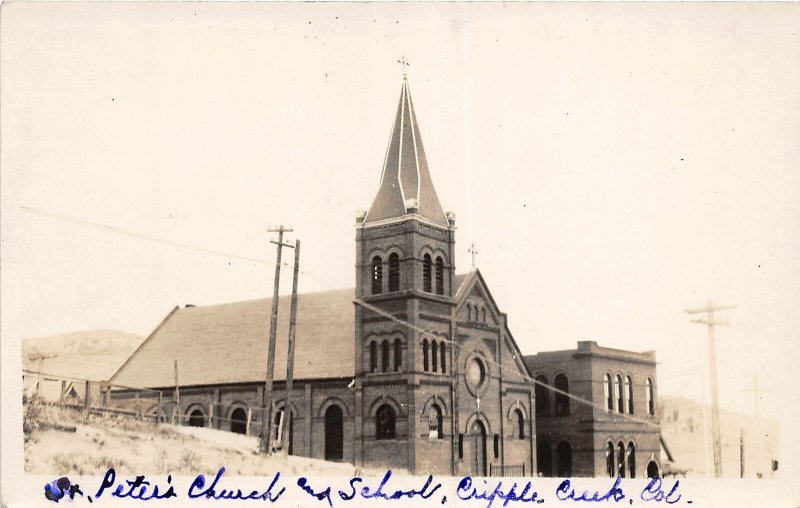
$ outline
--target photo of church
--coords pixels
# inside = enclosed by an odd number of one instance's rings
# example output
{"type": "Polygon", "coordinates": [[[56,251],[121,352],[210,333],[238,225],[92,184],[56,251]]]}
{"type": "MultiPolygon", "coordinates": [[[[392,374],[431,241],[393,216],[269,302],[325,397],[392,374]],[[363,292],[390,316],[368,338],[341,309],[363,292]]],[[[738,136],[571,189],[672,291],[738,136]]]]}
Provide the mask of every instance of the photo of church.
{"type": "MultiPolygon", "coordinates": [[[[453,260],[456,237],[456,215],[444,211],[433,185],[407,79],[405,75],[377,193],[370,208],[356,216],[355,288],[298,295],[294,382],[288,410],[288,453],[364,466],[401,468],[415,474],[585,476],[608,474],[594,463],[605,464],[605,433],[613,434],[624,421],[615,422],[595,439],[582,440],[590,428],[564,427],[571,435],[550,436],[550,431],[584,413],[573,400],[574,411],[558,410],[575,387],[602,387],[602,374],[591,378],[578,371],[553,377],[556,413],[536,412],[552,395],[546,376],[538,386],[533,380],[543,355],[524,357],[478,268],[456,274],[453,260]],[[547,422],[544,430],[538,429],[539,421],[547,422]]],[[[180,403],[163,403],[159,419],[170,421],[175,410],[178,421],[252,435],[262,432],[260,405],[263,397],[270,299],[212,305],[176,307],[110,379],[111,384],[159,390],[168,401],[174,388],[173,364],[180,366],[180,403]]],[[[633,444],[617,458],[631,477],[658,474],[658,424],[641,439],[645,445],[637,453],[633,444]],[[636,454],[642,457],[636,470],[636,454]]],[[[288,322],[279,320],[274,391],[276,398],[272,435],[280,442],[282,422],[287,413],[285,391],[288,322]]],[[[624,388],[644,399],[645,381],[637,378],[636,383],[624,388]]],[[[288,296],[279,301],[279,315],[289,312],[288,296]]],[[[571,360],[565,357],[556,370],[568,371],[571,360]]],[[[647,379],[651,390],[655,379],[654,369],[647,379]]],[[[647,363],[654,366],[653,353],[647,363]]]]}

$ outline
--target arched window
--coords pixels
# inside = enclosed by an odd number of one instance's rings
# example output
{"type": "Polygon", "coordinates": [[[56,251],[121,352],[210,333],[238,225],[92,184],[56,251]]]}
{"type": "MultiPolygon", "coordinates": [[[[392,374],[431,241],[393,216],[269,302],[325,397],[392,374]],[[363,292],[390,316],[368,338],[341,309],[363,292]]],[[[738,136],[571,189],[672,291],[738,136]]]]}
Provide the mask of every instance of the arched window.
{"type": "Polygon", "coordinates": [[[604,380],[603,384],[604,388],[604,396],[606,400],[606,408],[608,412],[614,411],[614,406],[612,389],[611,385],[612,383],[611,379],[611,375],[607,373],[604,376],[604,380]]]}
{"type": "Polygon", "coordinates": [[[607,473],[612,479],[616,475],[614,446],[612,442],[608,441],[605,454],[606,456],[606,461],[607,473]]]}
{"type": "Polygon", "coordinates": [[[617,401],[617,409],[619,413],[624,413],[625,409],[623,393],[622,378],[621,374],[615,377],[615,389],[617,401]]]}
{"type": "Polygon", "coordinates": [[[647,477],[650,478],[660,477],[660,473],[658,465],[655,461],[650,461],[648,464],[646,469],[647,477]]]}
{"type": "Polygon", "coordinates": [[[428,415],[429,431],[430,429],[429,438],[443,439],[443,414],[438,405],[434,404],[430,406],[428,415]]]}
{"type": "Polygon", "coordinates": [[[542,440],[537,443],[537,467],[539,476],[544,477],[553,477],[552,458],[552,453],[550,444],[546,441],[542,440]]]}
{"type": "Polygon", "coordinates": [[[240,407],[233,410],[230,415],[230,428],[232,433],[246,434],[248,428],[248,424],[249,420],[247,411],[240,407]]]}
{"type": "Polygon", "coordinates": [[[571,447],[569,443],[563,440],[557,447],[556,453],[557,459],[557,476],[560,478],[568,478],[572,476],[571,459],[571,447]]]}
{"type": "Polygon", "coordinates": [[[400,371],[402,364],[402,344],[400,338],[394,340],[394,371],[400,371]]]}
{"type": "Polygon", "coordinates": [[[433,372],[437,372],[438,353],[438,346],[436,341],[432,341],[432,370],[433,372]]]}
{"type": "Polygon", "coordinates": [[[515,437],[519,439],[525,439],[525,426],[524,415],[520,409],[515,409],[513,413],[514,423],[515,437]]]}
{"type": "Polygon", "coordinates": [[[568,416],[570,413],[570,401],[568,396],[569,390],[569,382],[565,374],[560,374],[555,377],[554,382],[555,388],[560,391],[555,392],[555,412],[556,416],[568,416]]]}
{"type": "Polygon", "coordinates": [[[443,260],[440,256],[436,258],[436,270],[435,274],[436,286],[436,294],[440,295],[444,295],[444,265],[443,260]]]}
{"type": "Polygon", "coordinates": [[[189,414],[188,425],[194,427],[205,427],[205,415],[201,409],[195,409],[189,414]]]}
{"type": "Polygon", "coordinates": [[[389,342],[386,340],[384,340],[381,345],[381,372],[389,372],[389,366],[390,362],[389,361],[390,353],[389,342]]]}
{"type": "Polygon", "coordinates": [[[625,445],[621,442],[618,443],[617,458],[617,475],[622,478],[625,478],[626,467],[625,452],[625,445]]]}
{"type": "Polygon", "coordinates": [[[625,388],[627,400],[627,409],[629,414],[633,414],[634,410],[633,391],[633,384],[631,376],[626,376],[625,383],[625,388]]]}
{"type": "Polygon", "coordinates": [[[444,341],[440,343],[440,362],[441,372],[444,373],[446,372],[446,346],[444,341]]]}
{"type": "Polygon", "coordinates": [[[376,432],[375,438],[378,440],[396,439],[395,426],[395,413],[392,407],[387,404],[383,404],[377,409],[375,418],[376,432]]]}
{"type": "Polygon", "coordinates": [[[647,407],[648,415],[655,415],[654,396],[654,392],[653,381],[649,378],[647,378],[646,383],[646,395],[647,407]]]}
{"type": "Polygon", "coordinates": [[[628,445],[627,454],[627,459],[629,475],[628,474],[629,478],[636,478],[635,451],[635,446],[631,441],[628,445]]]}
{"type": "Polygon", "coordinates": [[[429,369],[428,348],[429,344],[427,339],[423,339],[423,344],[422,342],[423,350],[423,370],[427,372],[429,369]]]}
{"type": "Polygon", "coordinates": [[[382,292],[383,280],[383,259],[379,256],[375,256],[372,260],[371,278],[372,294],[379,294],[382,292]]]}
{"type": "Polygon", "coordinates": [[[481,321],[485,323],[486,321],[486,312],[485,308],[482,308],[481,311],[481,321]]]}
{"type": "Polygon", "coordinates": [[[469,322],[472,318],[472,309],[470,304],[467,304],[466,308],[467,314],[467,319],[469,322]]]}
{"type": "Polygon", "coordinates": [[[377,343],[373,340],[370,344],[370,372],[375,373],[377,370],[377,343]]]}
{"type": "Polygon", "coordinates": [[[400,266],[399,255],[396,253],[392,253],[388,259],[388,269],[389,273],[388,290],[390,292],[398,291],[400,286],[400,266]]]}
{"type": "Polygon", "coordinates": [[[423,260],[423,291],[428,292],[432,292],[432,262],[430,254],[425,254],[423,260]]]}
{"type": "Polygon", "coordinates": [[[540,375],[535,378],[536,381],[535,386],[535,407],[537,416],[547,413],[549,406],[549,394],[550,390],[546,387],[550,385],[547,377],[543,375],[540,375]]]}

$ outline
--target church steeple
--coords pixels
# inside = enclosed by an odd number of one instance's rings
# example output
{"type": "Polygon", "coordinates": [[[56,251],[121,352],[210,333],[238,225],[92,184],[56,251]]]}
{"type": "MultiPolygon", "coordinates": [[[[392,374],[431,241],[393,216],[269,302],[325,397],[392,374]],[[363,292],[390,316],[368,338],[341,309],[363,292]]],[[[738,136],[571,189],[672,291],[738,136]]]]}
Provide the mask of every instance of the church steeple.
{"type": "Polygon", "coordinates": [[[407,78],[404,74],[401,95],[384,163],[379,190],[372,205],[363,220],[363,224],[403,217],[408,214],[416,214],[437,224],[447,227],[449,223],[439,201],[432,182],[409,90],[407,78]]]}

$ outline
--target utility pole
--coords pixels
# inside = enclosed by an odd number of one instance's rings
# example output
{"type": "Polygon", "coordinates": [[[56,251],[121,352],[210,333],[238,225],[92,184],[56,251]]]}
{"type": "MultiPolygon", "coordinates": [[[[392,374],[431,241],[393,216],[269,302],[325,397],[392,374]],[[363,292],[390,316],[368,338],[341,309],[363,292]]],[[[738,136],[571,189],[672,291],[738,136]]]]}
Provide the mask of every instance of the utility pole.
{"type": "Polygon", "coordinates": [[[705,307],[685,309],[687,314],[692,314],[705,313],[707,317],[689,320],[693,323],[708,325],[708,338],[711,394],[712,440],[714,463],[714,477],[719,479],[722,475],[721,444],[717,382],[716,355],[714,326],[728,326],[727,322],[715,319],[714,313],[718,311],[736,308],[736,305],[714,305],[710,300],[705,307]]]}
{"type": "Polygon", "coordinates": [[[178,365],[178,361],[176,358],[174,361],[174,377],[175,381],[174,394],[174,399],[175,403],[172,415],[172,423],[181,423],[178,415],[180,406],[180,392],[179,388],[178,365]]]}
{"type": "Polygon", "coordinates": [[[268,229],[268,232],[278,232],[278,242],[272,240],[269,242],[277,245],[277,252],[274,281],[274,288],[271,313],[270,332],[268,346],[266,378],[262,401],[263,408],[260,447],[261,453],[271,453],[271,421],[272,417],[274,365],[276,334],[278,311],[278,299],[280,276],[282,247],[292,245],[283,243],[283,233],[294,231],[290,228],[286,228],[282,225],[275,228],[268,229]]]}
{"type": "Polygon", "coordinates": [[[739,451],[740,465],[740,478],[744,478],[745,474],[745,449],[744,436],[743,429],[740,429],[739,451]]]}
{"type": "Polygon", "coordinates": [[[295,251],[292,294],[291,300],[288,345],[287,372],[286,377],[286,393],[283,417],[282,440],[282,444],[281,448],[284,454],[288,456],[290,434],[291,418],[291,402],[293,386],[293,372],[295,340],[297,305],[297,295],[299,268],[300,244],[300,240],[295,240],[295,251]]]}
{"type": "Polygon", "coordinates": [[[28,355],[29,360],[34,361],[38,361],[39,365],[37,375],[35,394],[39,395],[40,390],[40,386],[42,383],[42,377],[44,360],[58,357],[58,354],[42,354],[36,348],[33,352],[28,355]]]}

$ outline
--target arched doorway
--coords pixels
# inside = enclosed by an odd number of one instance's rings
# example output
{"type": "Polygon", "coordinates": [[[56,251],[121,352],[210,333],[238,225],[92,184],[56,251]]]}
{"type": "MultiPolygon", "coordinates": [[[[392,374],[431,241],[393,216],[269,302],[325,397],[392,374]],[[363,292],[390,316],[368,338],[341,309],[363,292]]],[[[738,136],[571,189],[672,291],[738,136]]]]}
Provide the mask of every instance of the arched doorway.
{"type": "Polygon", "coordinates": [[[205,427],[205,414],[199,409],[195,409],[190,413],[188,421],[188,425],[192,427],[205,427]]]}
{"type": "Polygon", "coordinates": [[[480,477],[486,476],[487,465],[486,462],[486,430],[482,422],[476,420],[471,427],[471,433],[473,440],[473,450],[472,471],[472,475],[480,477]]]}
{"type": "Polygon", "coordinates": [[[552,453],[550,443],[546,441],[539,441],[537,444],[537,465],[539,476],[544,477],[553,477],[552,460],[552,453]]]}
{"type": "Polygon", "coordinates": [[[343,413],[341,408],[337,405],[330,405],[325,412],[325,460],[340,461],[343,459],[343,413]]]}
{"type": "Polygon", "coordinates": [[[654,461],[650,461],[647,466],[647,477],[649,478],[660,477],[660,474],[658,464],[654,461]]]}
{"type": "Polygon", "coordinates": [[[558,444],[556,452],[557,458],[557,464],[558,470],[556,475],[560,478],[567,478],[572,476],[571,457],[572,453],[570,443],[563,441],[558,444]]]}
{"type": "Polygon", "coordinates": [[[231,432],[242,434],[246,434],[247,430],[247,414],[244,408],[237,408],[232,411],[230,416],[231,420],[230,424],[231,426],[231,432]]]}

